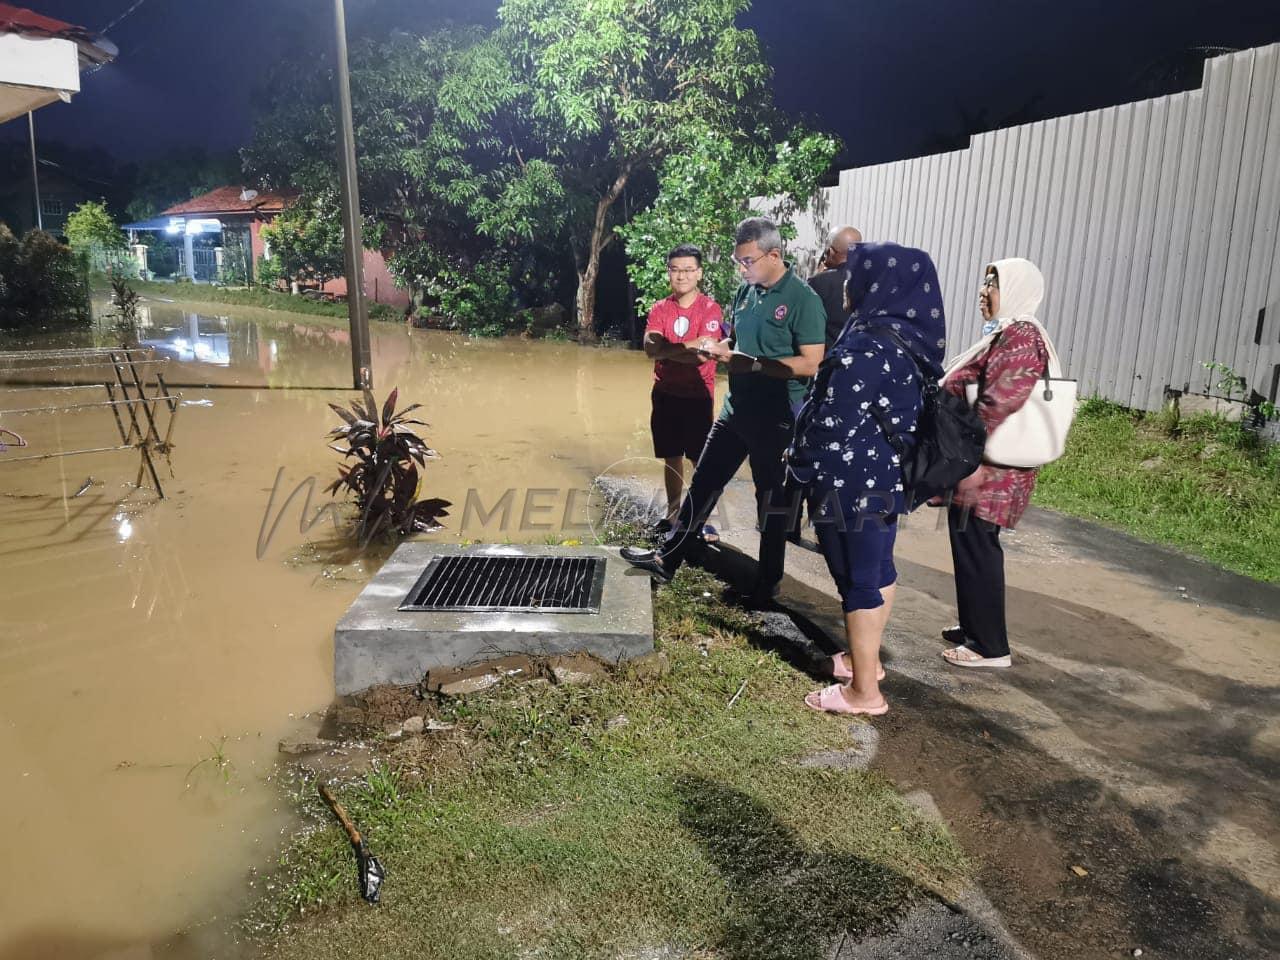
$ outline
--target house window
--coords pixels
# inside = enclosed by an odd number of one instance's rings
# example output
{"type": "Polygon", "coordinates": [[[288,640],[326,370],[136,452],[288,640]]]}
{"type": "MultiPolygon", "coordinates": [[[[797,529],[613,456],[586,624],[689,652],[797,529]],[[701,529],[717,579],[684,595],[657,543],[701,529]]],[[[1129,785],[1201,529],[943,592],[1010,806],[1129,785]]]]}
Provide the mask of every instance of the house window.
{"type": "Polygon", "coordinates": [[[45,197],[41,199],[41,213],[45,216],[63,216],[63,204],[61,199],[56,197],[45,197]]]}

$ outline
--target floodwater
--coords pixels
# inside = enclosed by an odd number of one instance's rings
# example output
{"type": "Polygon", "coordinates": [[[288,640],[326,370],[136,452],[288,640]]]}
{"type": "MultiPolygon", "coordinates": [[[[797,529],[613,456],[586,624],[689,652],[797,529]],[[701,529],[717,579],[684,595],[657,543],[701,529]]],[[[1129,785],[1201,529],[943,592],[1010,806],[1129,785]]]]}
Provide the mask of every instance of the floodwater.
{"type": "MultiPolygon", "coordinates": [[[[297,485],[317,477],[309,514],[316,515],[339,460],[324,436],[337,419],[325,404],[350,402],[350,354],[343,322],[243,308],[145,304],[141,339],[169,358],[164,377],[181,395],[170,467],[160,467],[167,500],[134,485],[138,458],[131,450],[4,465],[5,456],[115,445],[120,441],[108,407],[0,419],[28,439],[30,448],[0,455],[0,574],[4,597],[0,636],[0,807],[6,835],[0,860],[0,958],[148,957],[177,931],[194,944],[252,899],[251,869],[269,869],[292,822],[277,783],[278,742],[305,713],[325,708],[332,699],[332,628],[378,562],[351,560],[328,517],[302,533],[303,494],[283,505],[297,485]]],[[[520,340],[476,341],[452,334],[375,323],[372,347],[378,400],[397,385],[402,403],[422,402],[423,433],[442,458],[427,465],[421,493],[455,503],[438,538],[527,541],[589,537],[587,492],[592,477],[606,470],[653,475],[648,429],[649,364],[639,352],[520,340]]],[[[93,391],[36,392],[0,382],[0,410],[106,398],[93,391]]],[[[0,349],[88,344],[83,335],[0,343],[0,349]]]]}

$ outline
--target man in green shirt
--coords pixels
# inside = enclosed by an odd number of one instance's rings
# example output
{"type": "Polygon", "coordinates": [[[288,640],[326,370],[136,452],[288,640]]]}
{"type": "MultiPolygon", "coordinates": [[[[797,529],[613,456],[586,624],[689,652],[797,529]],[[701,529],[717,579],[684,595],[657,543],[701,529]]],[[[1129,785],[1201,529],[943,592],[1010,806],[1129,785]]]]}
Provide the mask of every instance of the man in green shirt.
{"type": "Polygon", "coordinates": [[[792,438],[796,413],[824,353],[826,314],[820,298],[782,259],[781,239],[776,225],[764,217],[744,219],[736,228],[734,260],[743,282],[732,304],[732,340],[708,346],[707,354],[728,367],[729,391],[720,414],[710,432],[674,526],[656,551],[624,547],[622,557],[662,579],[670,578],[698,542],[695,532],[701,530],[724,488],[745,460],[750,464],[759,515],[760,542],[758,579],[749,599],[757,607],[769,604],[779,589],[783,573],[789,506],[784,493],[785,472],[782,457],[792,438]]]}

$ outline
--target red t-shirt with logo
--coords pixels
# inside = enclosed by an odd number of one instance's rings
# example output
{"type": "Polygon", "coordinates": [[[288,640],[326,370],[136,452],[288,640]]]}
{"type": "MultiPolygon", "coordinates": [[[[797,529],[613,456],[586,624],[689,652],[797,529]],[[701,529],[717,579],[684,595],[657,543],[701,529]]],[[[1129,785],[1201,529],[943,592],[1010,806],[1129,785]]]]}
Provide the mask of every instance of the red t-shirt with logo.
{"type": "MultiPolygon", "coordinates": [[[[721,307],[710,297],[700,293],[688,307],[681,307],[673,296],[656,302],[649,315],[645,333],[656,331],[669,341],[675,343],[685,343],[705,338],[723,340],[728,334],[723,322],[721,307]]],[[[654,375],[655,390],[673,395],[689,397],[697,397],[706,394],[713,396],[716,367],[714,360],[696,366],[663,359],[655,360],[654,375]]]]}

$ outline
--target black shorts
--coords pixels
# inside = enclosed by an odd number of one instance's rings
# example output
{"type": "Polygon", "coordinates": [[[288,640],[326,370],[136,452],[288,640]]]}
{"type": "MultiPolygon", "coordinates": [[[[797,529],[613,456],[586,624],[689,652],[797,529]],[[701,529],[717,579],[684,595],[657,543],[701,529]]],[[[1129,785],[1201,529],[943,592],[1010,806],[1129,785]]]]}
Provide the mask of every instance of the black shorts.
{"type": "Polygon", "coordinates": [[[655,456],[662,459],[684,456],[696,462],[701,453],[713,421],[714,400],[709,393],[696,397],[685,397],[664,393],[655,388],[652,393],[651,429],[655,456]]]}

